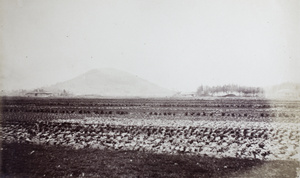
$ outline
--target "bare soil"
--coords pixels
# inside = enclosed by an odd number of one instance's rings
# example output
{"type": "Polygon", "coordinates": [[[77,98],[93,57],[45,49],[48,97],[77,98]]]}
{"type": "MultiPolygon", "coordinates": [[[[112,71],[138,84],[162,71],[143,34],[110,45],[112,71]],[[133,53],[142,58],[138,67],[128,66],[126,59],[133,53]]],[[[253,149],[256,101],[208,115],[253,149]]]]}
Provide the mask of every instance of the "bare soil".
{"type": "Polygon", "coordinates": [[[286,178],[297,177],[296,170],[299,166],[299,162],[293,161],[269,161],[229,158],[214,158],[203,156],[177,155],[170,155],[156,154],[134,151],[99,150],[95,149],[79,149],[77,150],[65,147],[55,146],[47,146],[35,145],[27,143],[2,143],[1,156],[2,163],[1,168],[1,177],[276,177],[286,178]]]}

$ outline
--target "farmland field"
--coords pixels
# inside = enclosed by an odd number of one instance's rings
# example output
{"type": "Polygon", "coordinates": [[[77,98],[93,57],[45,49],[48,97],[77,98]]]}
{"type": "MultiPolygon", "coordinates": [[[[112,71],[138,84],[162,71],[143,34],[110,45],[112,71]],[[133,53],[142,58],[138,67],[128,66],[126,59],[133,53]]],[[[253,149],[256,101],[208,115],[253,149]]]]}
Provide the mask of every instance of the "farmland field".
{"type": "Polygon", "coordinates": [[[300,101],[293,101],[227,98],[217,99],[99,99],[53,98],[2,98],[1,128],[2,132],[2,158],[1,175],[5,176],[36,177],[59,177],[72,176],[81,177],[85,176],[92,177],[246,177],[296,177],[299,173],[300,151],[300,101]]]}

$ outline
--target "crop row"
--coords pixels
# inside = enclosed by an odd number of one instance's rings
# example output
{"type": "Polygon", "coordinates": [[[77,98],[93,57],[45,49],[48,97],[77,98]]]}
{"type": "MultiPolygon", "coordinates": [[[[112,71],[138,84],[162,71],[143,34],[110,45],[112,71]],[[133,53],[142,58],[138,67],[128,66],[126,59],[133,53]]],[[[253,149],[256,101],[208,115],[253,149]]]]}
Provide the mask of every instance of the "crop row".
{"type": "Polygon", "coordinates": [[[65,119],[55,120],[47,122],[43,121],[35,122],[16,122],[3,125],[3,140],[7,142],[31,142],[35,144],[44,144],[70,146],[77,149],[88,147],[98,149],[135,150],[150,152],[170,154],[181,154],[206,155],[216,157],[233,157],[257,159],[281,159],[285,160],[292,159],[299,159],[300,149],[300,125],[296,124],[241,122],[203,121],[179,120],[157,120],[155,121],[147,119],[136,119],[97,117],[92,118],[78,119],[65,119]]]}
{"type": "Polygon", "coordinates": [[[93,106],[94,107],[145,107],[176,108],[196,108],[201,107],[224,108],[253,108],[257,109],[262,108],[298,108],[300,103],[297,101],[279,101],[275,100],[255,99],[226,99],[226,98],[210,100],[211,99],[179,99],[174,98],[160,99],[156,98],[150,99],[98,99],[76,98],[42,98],[2,97],[2,102],[3,106],[18,106],[16,105],[25,106],[57,106],[62,107],[66,106],[85,107],[93,106]]]}
{"type": "Polygon", "coordinates": [[[295,108],[295,106],[282,106],[278,105],[262,104],[153,104],[155,103],[148,104],[136,103],[134,104],[130,103],[122,104],[118,103],[118,104],[107,103],[95,104],[91,103],[79,104],[72,103],[64,104],[55,103],[55,104],[51,103],[43,104],[41,105],[37,103],[34,104],[30,103],[26,105],[22,104],[10,104],[8,103],[5,105],[10,106],[15,106],[19,105],[26,106],[51,106],[58,107],[56,106],[63,107],[69,106],[74,107],[122,107],[126,108],[145,107],[149,107],[170,108],[253,108],[257,109],[262,108],[275,108],[280,107],[295,108]]]}
{"type": "Polygon", "coordinates": [[[261,111],[243,110],[242,111],[238,110],[216,110],[218,109],[212,110],[196,110],[190,111],[178,110],[172,111],[174,110],[167,110],[157,109],[157,112],[151,108],[147,110],[135,109],[137,110],[126,110],[122,109],[120,110],[116,109],[112,110],[107,109],[87,108],[60,108],[42,107],[44,108],[34,107],[29,108],[23,107],[3,107],[3,113],[25,112],[44,113],[51,113],[82,114],[86,114],[109,115],[124,115],[138,113],[142,113],[149,116],[156,115],[173,116],[177,115],[182,116],[190,116],[195,117],[202,116],[233,117],[272,117],[272,118],[276,117],[295,118],[299,118],[300,112],[272,111],[264,111],[266,110],[261,111]]]}
{"type": "Polygon", "coordinates": [[[167,123],[170,121],[175,122],[178,120],[182,121],[184,120],[196,123],[200,121],[210,121],[214,122],[218,121],[218,123],[227,122],[233,123],[236,122],[243,122],[245,121],[254,123],[255,121],[259,124],[264,123],[299,123],[299,118],[293,118],[295,119],[278,117],[273,118],[269,117],[241,117],[223,116],[219,117],[213,116],[201,116],[193,117],[189,116],[157,115],[153,115],[149,116],[142,113],[138,113],[126,115],[116,115],[112,114],[112,115],[108,114],[104,115],[88,114],[78,114],[74,113],[72,114],[48,113],[43,113],[21,112],[16,113],[5,113],[0,116],[2,120],[2,124],[9,124],[17,122],[31,122],[48,121],[59,120],[63,119],[68,121],[76,119],[76,120],[81,121],[85,118],[109,118],[111,123],[115,118],[120,119],[125,119],[127,123],[134,118],[134,122],[138,122],[142,120],[150,121],[146,124],[151,125],[149,122],[157,123],[157,121],[162,121],[159,123],[167,123]]]}
{"type": "Polygon", "coordinates": [[[65,113],[70,114],[74,113],[79,114],[116,114],[122,115],[127,114],[142,113],[146,115],[171,115],[176,116],[174,115],[191,116],[229,116],[233,117],[237,116],[242,117],[252,117],[250,116],[257,117],[282,117],[291,118],[300,117],[300,111],[294,110],[252,110],[248,109],[242,110],[233,109],[229,110],[223,109],[204,109],[192,110],[184,109],[178,110],[171,108],[166,109],[156,108],[140,108],[134,109],[112,108],[65,108],[41,107],[43,108],[35,107],[28,108],[24,107],[5,107],[1,110],[5,113],[31,112],[36,113],[65,113]]]}

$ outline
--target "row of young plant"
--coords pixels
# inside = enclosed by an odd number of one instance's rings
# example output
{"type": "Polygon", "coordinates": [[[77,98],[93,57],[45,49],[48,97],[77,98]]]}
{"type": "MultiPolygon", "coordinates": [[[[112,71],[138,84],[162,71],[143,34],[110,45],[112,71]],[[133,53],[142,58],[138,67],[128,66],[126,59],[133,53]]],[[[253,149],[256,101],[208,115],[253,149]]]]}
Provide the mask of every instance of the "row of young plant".
{"type": "Polygon", "coordinates": [[[154,123],[152,119],[115,118],[105,117],[93,117],[82,119],[57,119],[48,121],[26,122],[12,122],[3,125],[3,140],[7,142],[30,142],[36,144],[40,144],[69,146],[76,149],[85,148],[105,149],[128,150],[133,150],[169,154],[181,154],[204,155],[215,157],[234,157],[256,159],[284,160],[295,159],[299,159],[300,155],[300,123],[295,123],[291,124],[285,123],[278,123],[221,121],[189,120],[156,119],[154,123]]]}
{"type": "Polygon", "coordinates": [[[299,108],[299,101],[281,101],[275,100],[253,99],[234,99],[230,98],[214,99],[213,100],[207,99],[178,99],[174,98],[162,99],[155,98],[157,99],[101,99],[63,98],[24,98],[2,97],[2,106],[24,106],[28,107],[35,106],[40,107],[44,106],[49,107],[98,107],[123,107],[127,108],[134,107],[150,107],[171,108],[169,107],[176,108],[180,107],[187,108],[208,107],[229,108],[292,108],[299,108]]]}
{"type": "Polygon", "coordinates": [[[269,123],[273,122],[288,123],[299,123],[299,117],[292,118],[280,117],[252,117],[254,116],[241,117],[236,115],[235,117],[231,116],[199,116],[171,115],[167,114],[157,115],[150,115],[146,113],[132,113],[127,115],[113,114],[106,114],[102,115],[92,114],[82,114],[74,113],[70,114],[64,113],[43,113],[21,112],[17,113],[11,112],[13,113],[3,113],[0,115],[3,124],[13,122],[28,122],[49,121],[61,119],[76,119],[81,120],[88,117],[101,118],[111,118],[109,119],[117,118],[121,119],[122,118],[128,120],[128,119],[145,120],[151,120],[151,122],[157,122],[157,120],[175,120],[173,121],[180,120],[189,120],[194,122],[197,121],[214,121],[212,122],[221,121],[233,121],[240,122],[244,121],[253,122],[257,122],[261,123],[262,122],[269,123]]]}

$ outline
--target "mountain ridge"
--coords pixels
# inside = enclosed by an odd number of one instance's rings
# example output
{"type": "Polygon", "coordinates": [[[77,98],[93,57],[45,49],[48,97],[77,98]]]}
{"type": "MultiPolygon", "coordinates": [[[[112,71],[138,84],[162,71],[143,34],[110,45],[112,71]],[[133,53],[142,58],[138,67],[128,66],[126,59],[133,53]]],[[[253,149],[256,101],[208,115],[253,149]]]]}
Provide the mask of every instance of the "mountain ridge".
{"type": "Polygon", "coordinates": [[[44,87],[45,90],[53,92],[60,90],[65,90],[72,93],[76,95],[89,95],[114,96],[145,96],[143,97],[152,96],[172,96],[175,92],[161,87],[155,84],[150,82],[130,73],[123,71],[115,69],[109,68],[104,68],[100,69],[93,69],[86,72],[80,75],[69,80],[52,85],[48,87],[44,87]]]}

